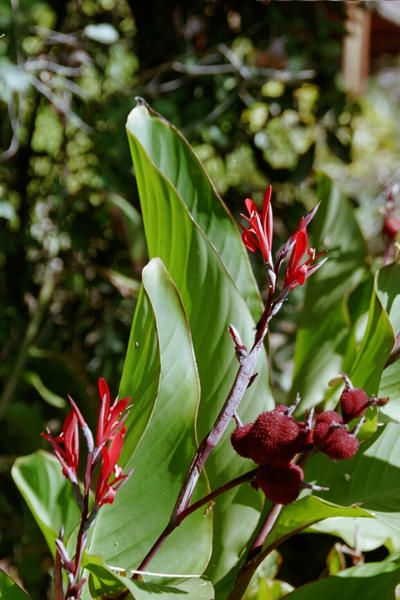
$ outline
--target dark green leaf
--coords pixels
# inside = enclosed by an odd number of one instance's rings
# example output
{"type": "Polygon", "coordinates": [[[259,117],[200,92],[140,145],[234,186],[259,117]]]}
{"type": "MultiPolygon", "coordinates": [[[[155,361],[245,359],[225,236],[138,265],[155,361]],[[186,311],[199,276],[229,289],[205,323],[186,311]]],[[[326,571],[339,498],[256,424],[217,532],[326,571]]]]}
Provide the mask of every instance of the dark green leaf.
{"type": "Polygon", "coordinates": [[[286,596],[287,600],[319,600],[322,598],[325,600],[336,600],[341,597],[341,600],[353,600],[356,598],[362,598],[362,600],[374,600],[378,598],[381,600],[393,600],[394,594],[394,590],[400,578],[400,567],[394,562],[385,561],[378,563],[371,563],[347,569],[336,574],[316,582],[303,586],[286,596]]]}

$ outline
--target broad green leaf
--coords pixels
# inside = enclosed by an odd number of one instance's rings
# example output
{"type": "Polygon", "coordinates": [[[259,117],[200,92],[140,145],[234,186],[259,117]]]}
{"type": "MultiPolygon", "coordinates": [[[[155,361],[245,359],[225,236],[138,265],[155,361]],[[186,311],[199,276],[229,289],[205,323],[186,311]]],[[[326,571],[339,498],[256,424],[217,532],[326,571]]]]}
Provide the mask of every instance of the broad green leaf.
{"type": "Polygon", "coordinates": [[[378,598],[381,600],[393,600],[394,596],[394,590],[400,578],[400,567],[394,562],[384,561],[377,563],[371,563],[347,569],[329,577],[298,588],[293,592],[286,596],[287,600],[336,600],[339,598],[342,600],[353,600],[358,597],[364,600],[374,600],[378,598]]]}
{"type": "Polygon", "coordinates": [[[366,518],[362,517],[350,518],[335,517],[330,518],[311,526],[307,531],[330,534],[342,538],[349,547],[359,547],[362,552],[368,552],[380,547],[386,545],[396,552],[400,552],[400,533],[390,526],[377,519],[366,518]]]}
{"type": "Polygon", "coordinates": [[[22,590],[22,588],[8,575],[2,570],[0,570],[0,600],[29,600],[30,596],[22,590]]]}
{"type": "Polygon", "coordinates": [[[400,330],[400,264],[392,264],[383,268],[377,273],[376,282],[376,291],[382,305],[385,309],[387,313],[393,328],[394,334],[397,335],[400,330]]]}
{"type": "MultiPolygon", "coordinates": [[[[164,176],[172,185],[194,221],[215,247],[221,260],[247,303],[254,317],[260,316],[262,306],[246,251],[241,241],[237,226],[200,161],[187,141],[175,127],[149,108],[142,105],[133,109],[128,117],[127,128],[132,151],[132,144],[139,144],[152,163],[154,169],[164,176]]],[[[140,178],[139,167],[135,163],[136,176],[140,178]]]]}
{"type": "Polygon", "coordinates": [[[307,496],[287,505],[283,508],[275,525],[266,540],[264,546],[263,554],[267,551],[274,547],[289,536],[301,531],[313,524],[331,517],[346,517],[369,516],[367,512],[359,508],[345,507],[333,504],[322,499],[312,495],[307,496]]]}
{"type": "Polygon", "coordinates": [[[376,277],[375,284],[371,300],[366,330],[350,374],[351,379],[354,385],[363,388],[369,394],[377,393],[382,372],[394,344],[394,337],[392,328],[387,314],[377,294],[377,286],[379,279],[379,272],[376,277]]]}
{"type": "Polygon", "coordinates": [[[70,482],[63,477],[61,467],[56,458],[44,451],[39,451],[30,455],[18,458],[15,462],[12,469],[12,476],[16,485],[27,503],[53,554],[55,550],[55,540],[59,533],[60,527],[63,524],[66,540],[75,527],[79,524],[80,514],[72,490],[70,482]]]}
{"type": "MultiPolygon", "coordinates": [[[[386,267],[379,272],[377,276],[377,283],[376,287],[377,293],[387,313],[393,328],[394,337],[398,335],[400,330],[400,265],[394,264],[386,267]]],[[[381,397],[390,397],[389,403],[380,409],[382,413],[391,419],[400,422],[400,361],[397,360],[384,369],[382,375],[378,395],[381,397]]]]}
{"type": "Polygon", "coordinates": [[[379,409],[381,414],[396,422],[400,423],[400,360],[397,360],[385,368],[382,374],[378,395],[380,397],[389,397],[390,401],[383,407],[379,409]]]}
{"type": "Polygon", "coordinates": [[[349,506],[353,505],[361,507],[384,522],[400,530],[400,488],[398,483],[400,479],[400,426],[392,422],[379,429],[368,441],[361,444],[360,450],[353,458],[334,463],[321,453],[314,455],[307,464],[305,471],[305,479],[330,488],[328,492],[323,492],[323,497],[330,501],[343,506],[349,506]]]}
{"type": "Polygon", "coordinates": [[[308,281],[296,339],[294,374],[291,395],[294,398],[298,392],[302,395],[301,411],[313,405],[320,403],[324,398],[329,380],[341,372],[352,324],[349,318],[357,319],[360,315],[357,310],[353,310],[353,315],[349,314],[346,300],[365,275],[366,263],[366,248],[358,224],[350,207],[333,184],[327,177],[322,177],[318,190],[318,196],[321,204],[311,226],[313,237],[313,244],[318,251],[328,249],[328,261],[308,281]]]}
{"type": "Polygon", "coordinates": [[[132,404],[126,424],[128,429],[120,462],[124,466],[135,450],[148,424],[157,395],[160,375],[160,359],[154,312],[142,285],[140,292],[131,329],[129,341],[119,391],[119,397],[132,397],[132,404]]]}
{"type": "MultiPolygon", "coordinates": [[[[134,473],[118,493],[114,505],[102,507],[96,520],[89,552],[101,555],[107,562],[116,567],[136,568],[156,540],[168,521],[185,473],[197,446],[195,439],[195,419],[199,398],[199,383],[189,330],[183,307],[174,285],[160,260],[154,258],[143,271],[144,292],[139,300],[139,310],[134,321],[126,365],[121,386],[123,393],[130,393],[130,385],[137,386],[137,382],[132,383],[131,374],[142,370],[142,376],[146,377],[157,371],[150,365],[150,371],[146,372],[145,356],[155,359],[151,337],[157,335],[160,361],[159,387],[150,422],[138,446],[129,442],[131,427],[127,436],[128,450],[124,450],[123,459],[126,469],[135,468],[134,473]],[[142,339],[144,324],[154,322],[147,346],[144,339],[137,348],[135,343],[137,332],[142,339]]],[[[163,546],[151,564],[151,570],[178,573],[197,573],[203,571],[209,559],[211,539],[211,512],[205,517],[202,511],[198,511],[185,520],[163,546]]],[[[204,495],[208,492],[203,477],[197,493],[204,495]]],[[[137,402],[141,406],[141,398],[137,391],[137,402]]]]}
{"type": "Polygon", "coordinates": [[[85,562],[85,567],[90,574],[89,585],[92,598],[103,598],[103,595],[108,593],[112,594],[123,591],[126,587],[130,592],[135,600],[152,600],[155,596],[161,600],[174,600],[186,598],[189,600],[213,600],[214,596],[214,592],[211,583],[200,578],[163,578],[163,580],[154,582],[151,577],[147,576],[147,581],[138,581],[130,579],[127,575],[123,575],[112,571],[106,566],[100,557],[94,556],[87,556],[85,562]]]}
{"type": "MultiPolygon", "coordinates": [[[[141,202],[146,236],[150,257],[160,256],[177,286],[188,316],[201,383],[201,401],[198,413],[197,426],[200,439],[209,431],[233,383],[238,367],[232,343],[227,333],[228,325],[234,323],[247,346],[251,346],[255,325],[243,296],[252,308],[253,313],[259,313],[257,296],[245,253],[237,229],[217,196],[204,171],[185,141],[173,127],[142,105],[134,109],[128,117],[127,128],[141,202]]],[[[223,578],[235,565],[257,523],[260,507],[260,498],[250,486],[243,486],[219,497],[214,506],[214,525],[215,529],[213,553],[207,574],[214,581],[223,578]]],[[[248,470],[248,465],[233,452],[227,434],[210,456],[206,464],[210,485],[214,488],[248,470]]],[[[244,422],[252,420],[262,411],[272,407],[270,396],[266,356],[262,353],[257,368],[259,375],[244,397],[239,413],[244,422]]]]}

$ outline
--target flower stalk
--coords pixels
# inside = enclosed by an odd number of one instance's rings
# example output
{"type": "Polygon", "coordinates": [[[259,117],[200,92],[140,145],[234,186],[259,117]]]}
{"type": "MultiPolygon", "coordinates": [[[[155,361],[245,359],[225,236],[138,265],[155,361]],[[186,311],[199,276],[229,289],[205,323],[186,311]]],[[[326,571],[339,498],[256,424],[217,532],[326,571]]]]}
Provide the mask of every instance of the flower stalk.
{"type": "Polygon", "coordinates": [[[62,568],[66,573],[68,580],[68,586],[64,597],[62,589],[62,578],[58,577],[57,584],[54,588],[54,600],[79,600],[85,579],[81,577],[81,562],[89,531],[102,505],[113,502],[117,491],[130,475],[132,471],[122,475],[122,470],[117,463],[121,454],[126,428],[124,423],[130,398],[118,399],[110,407],[110,391],[104,379],[99,379],[99,387],[101,406],[97,427],[96,445],[92,433],[74,400],[69,396],[72,409],[65,419],[62,433],[54,438],[48,429],[46,433],[42,435],[50,444],[56,457],[61,465],[64,477],[70,480],[81,515],[74,558],[69,556],[63,541],[63,529],[56,541],[55,570],[62,568]],[[87,448],[85,472],[82,493],[78,478],[78,471],[80,451],[79,444],[79,427],[82,432],[87,448]],[[94,471],[97,463],[101,463],[101,471],[95,494],[94,506],[90,508],[90,493],[94,471]]]}
{"type": "Polygon", "coordinates": [[[199,445],[184,480],[167,526],[140,564],[137,570],[144,570],[170,533],[180,523],[180,517],[188,508],[202,470],[209,455],[221,439],[232,419],[236,419],[239,406],[244,394],[254,378],[254,371],[272,318],[278,313],[289,293],[295,286],[300,285],[326,261],[310,264],[322,254],[315,255],[314,249],[307,249],[308,243],[306,228],[316,212],[317,206],[300,221],[299,227],[284,246],[280,249],[275,266],[272,257],[273,223],[271,200],[272,189],[270,185],[265,194],[261,214],[251,199],[247,198],[244,203],[250,216],[242,215],[250,227],[241,226],[243,244],[252,252],[260,251],[265,262],[268,287],[268,296],[264,310],[257,324],[253,345],[248,353],[235,327],[230,325],[228,331],[234,342],[236,355],[239,362],[239,368],[229,393],[211,429],[199,445]],[[290,250],[292,251],[280,294],[275,298],[276,288],[280,269],[290,250]],[[299,264],[306,250],[310,258],[303,263],[299,264]]]}

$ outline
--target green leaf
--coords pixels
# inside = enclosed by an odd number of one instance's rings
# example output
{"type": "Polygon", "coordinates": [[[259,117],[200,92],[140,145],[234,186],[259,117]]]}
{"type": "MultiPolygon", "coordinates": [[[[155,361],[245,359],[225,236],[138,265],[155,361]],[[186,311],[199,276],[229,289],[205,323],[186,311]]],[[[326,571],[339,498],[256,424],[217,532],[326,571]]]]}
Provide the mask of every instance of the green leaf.
{"type": "Polygon", "coordinates": [[[314,455],[307,464],[305,471],[305,480],[329,487],[329,491],[323,493],[324,498],[342,506],[357,505],[384,522],[400,530],[400,493],[398,483],[400,479],[400,426],[392,422],[379,429],[368,441],[361,444],[360,450],[353,458],[333,463],[321,453],[314,455]]]}
{"type": "MultiPolygon", "coordinates": [[[[197,421],[199,439],[208,433],[230,390],[238,369],[232,342],[227,333],[228,325],[233,322],[247,346],[251,346],[254,335],[254,322],[245,301],[247,301],[253,314],[260,315],[260,304],[248,261],[236,227],[217,195],[202,167],[185,140],[170,124],[142,105],[134,109],[128,117],[127,128],[141,202],[146,236],[150,257],[160,256],[166,266],[178,289],[189,320],[200,378],[202,392],[197,421]]],[[[216,500],[214,511],[214,538],[213,553],[207,574],[214,581],[222,579],[236,564],[256,525],[260,510],[260,498],[250,486],[243,486],[238,490],[232,490],[216,500]]],[[[227,433],[207,460],[206,469],[212,489],[250,469],[248,464],[233,453],[227,433]]],[[[266,356],[263,352],[256,367],[259,375],[244,397],[239,413],[244,422],[251,421],[261,412],[273,406],[270,396],[266,356]]]]}
{"type": "Polygon", "coordinates": [[[273,529],[266,539],[263,551],[264,555],[288,536],[301,531],[313,524],[331,517],[350,517],[369,516],[367,512],[359,508],[345,507],[334,504],[312,495],[309,495],[285,506],[284,506],[273,529]]]}
{"type": "Polygon", "coordinates": [[[400,330],[400,264],[392,264],[383,268],[377,273],[376,282],[376,291],[382,305],[387,313],[393,328],[394,334],[397,335],[400,330]]]}
{"type": "Polygon", "coordinates": [[[15,483],[27,503],[53,554],[55,550],[55,540],[59,533],[60,526],[63,525],[66,540],[79,522],[80,514],[72,490],[70,482],[63,477],[61,467],[56,458],[44,451],[39,451],[30,455],[18,458],[13,465],[11,473],[15,483]]]}
{"type": "MultiPolygon", "coordinates": [[[[392,349],[394,344],[394,337],[392,328],[387,314],[379,299],[377,291],[380,282],[382,286],[382,278],[378,272],[375,280],[375,284],[371,300],[366,330],[350,374],[351,379],[354,385],[363,388],[369,394],[377,393],[382,372],[392,349]]],[[[385,289],[381,296],[383,300],[387,300],[386,291],[385,289]]]]}
{"type": "Polygon", "coordinates": [[[381,600],[393,600],[394,594],[394,590],[399,580],[400,574],[400,568],[396,563],[387,561],[376,563],[371,563],[347,569],[324,579],[300,587],[293,592],[286,596],[287,600],[319,600],[322,598],[325,600],[336,600],[341,597],[341,600],[353,600],[356,598],[362,598],[362,600],[374,600],[378,598],[381,600]]]}
{"type": "MultiPolygon", "coordinates": [[[[376,288],[377,294],[383,305],[387,313],[393,328],[394,337],[398,335],[400,330],[400,265],[394,264],[386,267],[379,272],[377,276],[377,283],[376,288]]],[[[381,397],[389,397],[391,401],[379,410],[388,418],[400,422],[400,361],[397,360],[384,369],[382,375],[378,395],[381,397]]]]}
{"type": "Polygon", "coordinates": [[[386,405],[379,409],[380,413],[392,420],[398,423],[400,422],[400,360],[397,360],[385,368],[382,374],[378,395],[380,397],[389,397],[390,401],[386,405]]]}
{"type": "Polygon", "coordinates": [[[119,391],[119,397],[132,397],[132,406],[126,424],[128,431],[124,444],[120,464],[124,466],[135,450],[148,424],[154,405],[157,396],[160,376],[160,359],[155,318],[151,304],[146,295],[143,285],[142,285],[139,296],[132,325],[119,391]]]}
{"type": "Polygon", "coordinates": [[[125,588],[129,590],[135,600],[152,600],[155,596],[161,600],[176,600],[176,598],[188,598],[188,600],[213,600],[214,594],[211,583],[200,578],[165,578],[161,581],[141,581],[133,580],[127,577],[111,571],[104,563],[100,557],[94,556],[86,556],[84,567],[90,572],[89,585],[92,598],[102,598],[104,594],[110,593],[113,594],[123,591],[125,588]]]}
{"type": "MultiPolygon", "coordinates": [[[[341,372],[352,325],[346,302],[349,295],[365,275],[366,263],[365,257],[366,249],[358,224],[350,207],[330,180],[326,177],[321,177],[318,189],[318,195],[321,205],[312,223],[313,245],[319,250],[328,249],[328,260],[320,270],[308,280],[303,308],[301,313],[297,334],[294,361],[294,373],[291,397],[295,397],[299,391],[302,398],[301,407],[302,411],[322,401],[326,393],[328,381],[341,372]]],[[[359,316],[358,311],[354,311],[353,320],[359,316]]]]}
{"type": "Polygon", "coordinates": [[[23,590],[9,575],[2,570],[0,570],[0,600],[29,600],[30,596],[26,593],[23,590]]]}
{"type": "MultiPolygon", "coordinates": [[[[114,505],[102,507],[96,520],[89,551],[100,555],[113,566],[128,568],[137,567],[167,523],[184,476],[197,446],[195,439],[195,418],[200,394],[197,370],[187,321],[181,301],[174,285],[160,259],[153,259],[143,271],[143,292],[139,300],[139,311],[135,317],[121,388],[124,394],[130,393],[130,387],[141,386],[131,378],[140,375],[144,385],[151,386],[143,391],[152,408],[151,419],[138,446],[130,441],[131,434],[137,443],[136,431],[130,427],[122,460],[126,469],[135,468],[134,473],[118,493],[114,505]],[[156,387],[146,378],[156,373],[159,359],[159,389],[153,408],[152,397],[156,387]],[[157,335],[160,360],[154,350],[153,338],[157,335]],[[143,340],[144,328],[149,323],[154,329],[145,331],[149,338],[143,340]],[[147,371],[146,358],[153,362],[147,371]],[[142,339],[138,346],[135,340],[142,339]]],[[[211,540],[211,512],[206,517],[201,510],[192,515],[171,535],[151,564],[151,570],[178,573],[195,573],[203,571],[209,559],[211,540]],[[185,553],[180,552],[184,545],[185,553]]],[[[137,401],[130,422],[139,414],[144,399],[136,392],[137,401]]],[[[198,493],[205,495],[208,489],[203,476],[198,493]]]]}
{"type": "MultiPolygon", "coordinates": [[[[177,200],[184,205],[194,222],[214,246],[223,264],[246,301],[254,317],[259,317],[262,306],[247,254],[241,241],[237,226],[227,208],[218,194],[206,171],[187,141],[175,127],[148,107],[141,105],[132,110],[127,121],[127,128],[139,190],[143,184],[142,177],[148,175],[146,186],[149,192],[157,173],[168,181],[175,189],[177,200]],[[134,158],[142,155],[147,157],[146,162],[151,161],[151,166],[137,163],[134,158]],[[142,174],[141,168],[146,169],[142,174]]],[[[145,222],[147,240],[150,250],[151,242],[148,235],[148,226],[145,222]]],[[[167,244],[168,232],[164,231],[163,244],[167,244]]],[[[142,211],[145,212],[143,193],[141,193],[142,211]]],[[[164,229],[160,223],[160,233],[164,229]]]]}
{"type": "Polygon", "coordinates": [[[334,535],[343,539],[349,547],[354,547],[356,544],[362,552],[366,552],[374,550],[382,546],[386,545],[396,552],[400,552],[400,533],[390,526],[377,519],[365,518],[352,518],[333,517],[324,520],[310,527],[307,531],[334,535]]]}

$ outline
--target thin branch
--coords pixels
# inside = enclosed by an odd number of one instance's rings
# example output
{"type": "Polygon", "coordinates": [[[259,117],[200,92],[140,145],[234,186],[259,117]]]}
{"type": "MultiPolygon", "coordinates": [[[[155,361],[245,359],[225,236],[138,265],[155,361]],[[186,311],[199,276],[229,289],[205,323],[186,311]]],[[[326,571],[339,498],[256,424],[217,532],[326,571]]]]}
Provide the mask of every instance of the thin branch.
{"type": "Polygon", "coordinates": [[[41,26],[35,27],[35,32],[40,34],[46,36],[45,43],[50,44],[61,44],[68,45],[73,47],[77,47],[79,43],[76,35],[72,33],[71,34],[67,34],[52,30],[41,26]]]}
{"type": "Polygon", "coordinates": [[[244,79],[249,79],[251,76],[251,72],[248,66],[243,63],[226,44],[222,43],[218,45],[218,49],[225,57],[240,75],[244,79]]]}
{"type": "Polygon", "coordinates": [[[48,60],[44,58],[38,59],[28,59],[25,63],[24,67],[27,72],[46,70],[56,73],[60,75],[69,76],[78,76],[82,74],[82,67],[70,67],[59,64],[53,61],[48,60]]]}
{"type": "Polygon", "coordinates": [[[63,114],[73,123],[79,128],[83,130],[87,133],[93,133],[93,128],[86,124],[66,103],[59,99],[49,87],[42,82],[35,76],[31,74],[31,82],[34,87],[41,93],[63,114]]]}

